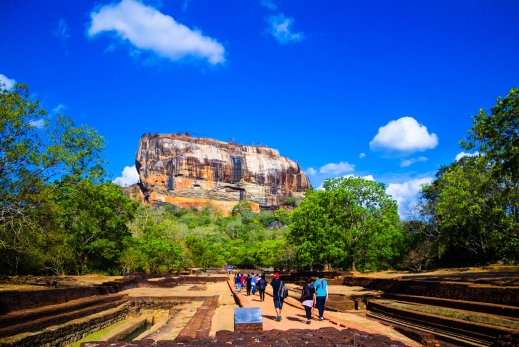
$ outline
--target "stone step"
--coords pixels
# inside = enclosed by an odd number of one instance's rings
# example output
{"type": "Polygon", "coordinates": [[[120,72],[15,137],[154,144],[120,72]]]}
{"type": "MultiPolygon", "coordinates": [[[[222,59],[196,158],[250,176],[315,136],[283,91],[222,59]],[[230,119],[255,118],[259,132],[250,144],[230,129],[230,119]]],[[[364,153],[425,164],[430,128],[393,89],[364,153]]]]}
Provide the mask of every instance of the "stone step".
{"type": "Polygon", "coordinates": [[[510,317],[512,319],[519,320],[519,307],[515,306],[509,306],[500,304],[496,304],[480,302],[475,302],[458,300],[430,297],[401,294],[384,293],[382,297],[388,299],[413,303],[458,309],[468,311],[486,313],[494,315],[510,317]]]}
{"type": "Polygon", "coordinates": [[[368,302],[367,309],[371,312],[401,319],[418,324],[427,326],[458,334],[467,336],[491,343],[499,335],[506,335],[514,332],[514,330],[508,328],[453,318],[434,314],[408,310],[408,309],[393,307],[373,300],[368,302]]]}
{"type": "Polygon", "coordinates": [[[79,309],[50,316],[47,316],[36,319],[32,319],[18,324],[11,324],[8,326],[0,329],[0,338],[12,336],[22,333],[42,330],[48,327],[65,323],[74,319],[81,318],[101,312],[118,306],[130,300],[126,298],[115,301],[106,302],[99,304],[89,304],[88,307],[83,307],[79,309]]]}
{"type": "Polygon", "coordinates": [[[70,301],[66,303],[43,306],[41,307],[11,312],[0,316],[0,329],[6,328],[15,325],[47,317],[53,317],[67,312],[76,311],[85,308],[109,302],[119,301],[126,295],[116,294],[112,294],[110,295],[96,296],[88,297],[70,301]]]}

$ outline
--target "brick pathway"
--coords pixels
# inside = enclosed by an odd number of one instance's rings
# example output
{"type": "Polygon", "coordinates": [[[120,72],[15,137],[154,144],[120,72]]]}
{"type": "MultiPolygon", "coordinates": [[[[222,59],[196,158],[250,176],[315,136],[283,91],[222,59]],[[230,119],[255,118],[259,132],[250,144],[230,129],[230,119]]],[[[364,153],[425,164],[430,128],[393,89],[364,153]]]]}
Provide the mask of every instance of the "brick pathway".
{"type": "Polygon", "coordinates": [[[391,328],[378,322],[378,321],[354,313],[324,312],[325,322],[318,321],[318,312],[315,308],[315,316],[310,325],[305,324],[306,320],[305,312],[300,302],[290,297],[286,299],[284,305],[282,313],[283,318],[281,322],[275,322],[276,315],[271,294],[273,289],[268,285],[264,302],[259,302],[259,294],[249,296],[243,295],[243,290],[238,295],[234,285],[231,280],[228,283],[237,300],[244,307],[261,307],[264,320],[264,330],[271,330],[273,329],[285,331],[291,329],[316,329],[334,327],[339,329],[344,328],[349,328],[356,329],[363,333],[370,334],[383,334],[392,339],[397,340],[408,346],[421,346],[420,344],[410,339],[391,328]]]}

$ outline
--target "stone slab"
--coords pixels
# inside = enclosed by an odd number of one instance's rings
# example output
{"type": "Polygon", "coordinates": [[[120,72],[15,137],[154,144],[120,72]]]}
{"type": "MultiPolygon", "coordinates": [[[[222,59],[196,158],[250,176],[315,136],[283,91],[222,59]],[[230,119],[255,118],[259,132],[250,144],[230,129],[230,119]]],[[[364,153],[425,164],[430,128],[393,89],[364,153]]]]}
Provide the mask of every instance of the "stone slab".
{"type": "Polygon", "coordinates": [[[248,308],[235,308],[234,311],[234,318],[235,324],[246,323],[248,324],[253,323],[261,323],[263,322],[263,318],[261,312],[261,308],[257,307],[252,307],[248,308]]]}
{"type": "Polygon", "coordinates": [[[249,307],[245,308],[244,307],[240,308],[234,308],[234,331],[263,331],[263,318],[261,312],[261,308],[257,307],[249,307]]]}

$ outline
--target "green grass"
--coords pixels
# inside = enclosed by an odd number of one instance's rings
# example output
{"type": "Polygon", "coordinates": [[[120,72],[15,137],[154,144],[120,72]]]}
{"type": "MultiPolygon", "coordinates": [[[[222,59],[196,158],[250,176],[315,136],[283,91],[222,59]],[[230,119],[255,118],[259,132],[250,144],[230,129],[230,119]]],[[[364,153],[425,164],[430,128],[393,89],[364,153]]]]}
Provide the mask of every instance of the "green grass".
{"type": "Polygon", "coordinates": [[[114,329],[124,324],[129,321],[129,319],[125,319],[98,331],[88,335],[85,337],[77,341],[70,345],[68,346],[71,347],[79,347],[82,342],[93,342],[100,341],[103,337],[107,335],[114,329]]]}
{"type": "Polygon", "coordinates": [[[496,317],[486,314],[482,314],[439,307],[400,303],[401,302],[385,301],[381,301],[381,303],[394,307],[425,313],[434,314],[441,316],[463,320],[486,324],[514,329],[519,329],[519,321],[517,321],[496,317]]]}

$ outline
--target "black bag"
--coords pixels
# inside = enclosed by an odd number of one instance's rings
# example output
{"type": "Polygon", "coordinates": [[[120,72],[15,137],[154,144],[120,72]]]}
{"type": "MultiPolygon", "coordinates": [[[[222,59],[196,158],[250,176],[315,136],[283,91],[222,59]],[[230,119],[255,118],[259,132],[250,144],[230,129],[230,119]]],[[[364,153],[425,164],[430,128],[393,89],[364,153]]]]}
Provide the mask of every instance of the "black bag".
{"type": "Polygon", "coordinates": [[[300,302],[302,302],[308,300],[313,299],[313,295],[311,293],[309,287],[308,289],[308,285],[305,285],[303,288],[301,295],[300,302]]]}
{"type": "Polygon", "coordinates": [[[281,283],[278,294],[280,298],[284,299],[288,297],[288,289],[282,281],[281,283]]]}
{"type": "Polygon", "coordinates": [[[257,284],[258,289],[261,290],[265,290],[266,286],[266,280],[262,279],[260,279],[257,284]]]}

